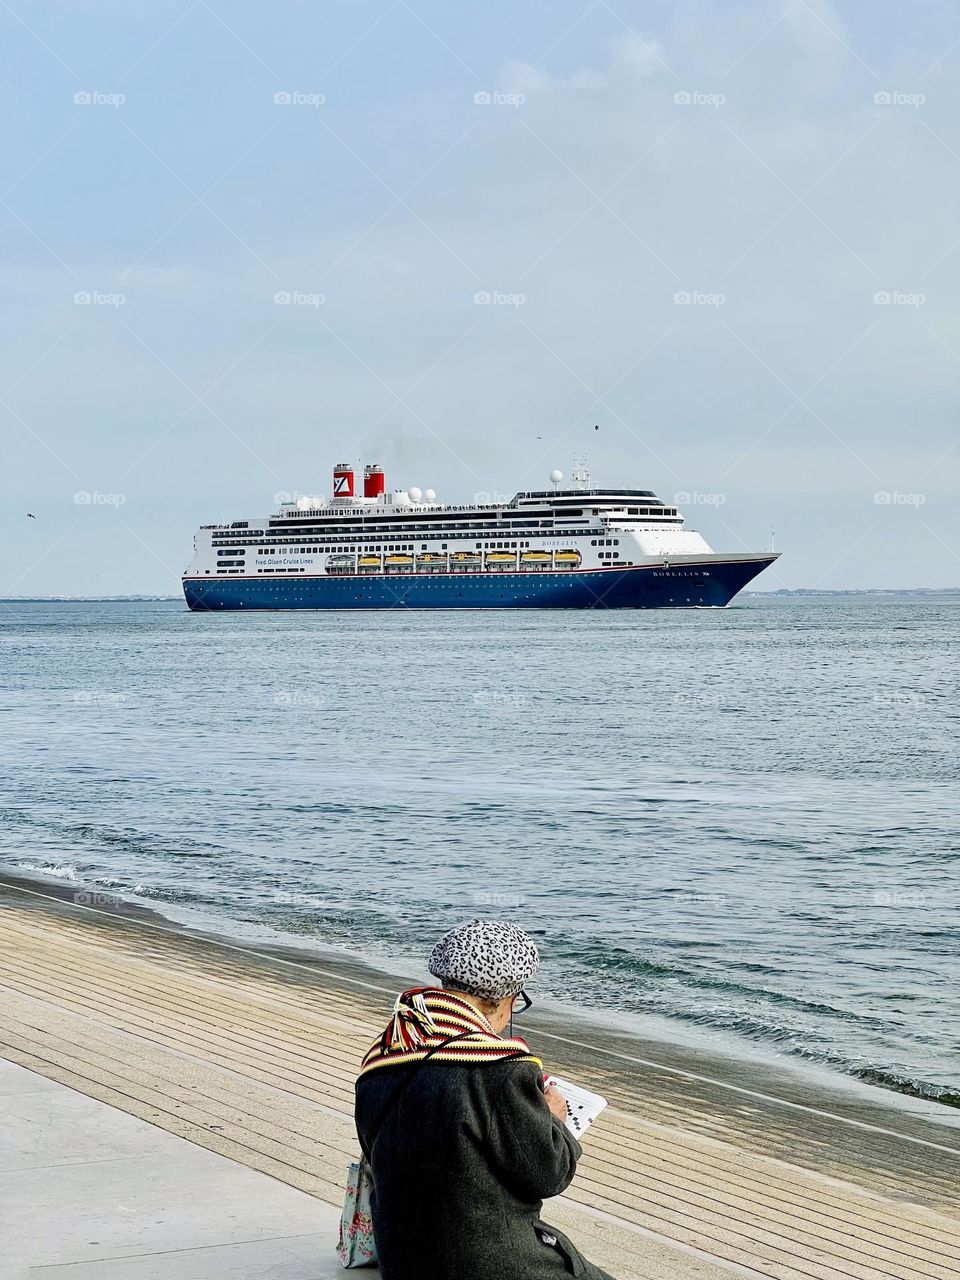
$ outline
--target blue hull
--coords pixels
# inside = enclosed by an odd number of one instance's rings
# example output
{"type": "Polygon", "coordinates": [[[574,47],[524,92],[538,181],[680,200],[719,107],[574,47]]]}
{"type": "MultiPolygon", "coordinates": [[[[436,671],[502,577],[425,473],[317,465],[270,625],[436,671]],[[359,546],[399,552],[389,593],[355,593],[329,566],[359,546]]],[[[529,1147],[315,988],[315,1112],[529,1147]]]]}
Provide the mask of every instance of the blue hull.
{"type": "Polygon", "coordinates": [[[230,610],[442,608],[653,608],[723,606],[775,558],[772,554],[747,558],[696,564],[573,571],[307,577],[283,576],[185,578],[183,584],[186,601],[192,611],[230,610]]]}

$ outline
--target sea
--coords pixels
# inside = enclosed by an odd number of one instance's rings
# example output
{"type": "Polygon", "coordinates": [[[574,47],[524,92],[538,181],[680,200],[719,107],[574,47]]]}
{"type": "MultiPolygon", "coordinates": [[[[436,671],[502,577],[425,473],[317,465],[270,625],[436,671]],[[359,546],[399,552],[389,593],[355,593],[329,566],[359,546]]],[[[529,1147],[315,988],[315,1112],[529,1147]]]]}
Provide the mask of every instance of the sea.
{"type": "Polygon", "coordinates": [[[512,919],[538,938],[544,967],[530,994],[658,1035],[813,1064],[896,1090],[960,1106],[960,788],[958,782],[960,595],[755,596],[742,595],[726,610],[190,614],[180,601],[0,603],[0,869],[71,882],[90,904],[114,894],[231,935],[345,952],[399,972],[423,973],[431,944],[448,928],[475,917],[512,919]]]}

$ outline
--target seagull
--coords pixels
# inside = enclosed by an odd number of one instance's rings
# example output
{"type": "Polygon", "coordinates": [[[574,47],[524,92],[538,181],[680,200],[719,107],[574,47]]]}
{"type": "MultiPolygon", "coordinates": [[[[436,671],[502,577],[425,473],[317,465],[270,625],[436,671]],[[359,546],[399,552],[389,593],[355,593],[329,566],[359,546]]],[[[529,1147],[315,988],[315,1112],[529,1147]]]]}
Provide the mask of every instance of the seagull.
{"type": "Polygon", "coordinates": [[[26,513],[28,518],[36,519],[36,516],[32,513],[26,513]]]}
{"type": "Polygon", "coordinates": [[[595,431],[599,431],[599,426],[597,423],[594,428],[595,431]]]}

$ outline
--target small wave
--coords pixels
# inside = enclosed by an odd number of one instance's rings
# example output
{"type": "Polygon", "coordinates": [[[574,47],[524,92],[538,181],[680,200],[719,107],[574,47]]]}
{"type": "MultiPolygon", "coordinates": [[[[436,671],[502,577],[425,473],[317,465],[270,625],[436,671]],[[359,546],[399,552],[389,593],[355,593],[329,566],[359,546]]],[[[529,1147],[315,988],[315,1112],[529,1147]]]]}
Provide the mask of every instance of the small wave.
{"type": "MultiPolygon", "coordinates": [[[[718,971],[702,971],[641,956],[624,948],[581,941],[558,949],[559,953],[574,964],[585,962],[588,969],[626,981],[650,979],[674,983],[689,990],[709,993],[711,997],[756,1000],[807,1015],[817,1015],[845,1022],[852,1021],[873,1029],[883,1029],[882,1021],[867,1014],[790,994],[769,985],[755,985],[739,981],[732,975],[725,976],[718,971]]],[[[758,970],[775,976],[775,970],[769,966],[759,966],[758,970]]]]}
{"type": "Polygon", "coordinates": [[[907,1095],[934,1101],[956,1108],[960,1108],[960,1091],[951,1087],[909,1077],[899,1073],[871,1067],[853,1069],[851,1074],[867,1083],[878,1085],[907,1095]]]}
{"type": "Polygon", "coordinates": [[[211,895],[170,885],[158,886],[139,882],[133,885],[120,881],[114,880],[111,885],[119,891],[137,895],[137,897],[181,906],[198,906],[215,909],[219,914],[223,909],[223,903],[219,895],[211,895]]]}
{"type": "Polygon", "coordinates": [[[39,874],[71,882],[76,882],[78,878],[77,870],[73,865],[59,863],[49,864],[36,864],[28,862],[15,863],[15,868],[28,873],[39,874]]]}
{"type": "Polygon", "coordinates": [[[163,838],[129,829],[112,828],[85,823],[71,825],[62,824],[63,830],[71,836],[99,846],[152,858],[163,856],[171,859],[213,856],[221,851],[217,846],[197,841],[186,835],[179,835],[175,846],[166,846],[163,838]]]}

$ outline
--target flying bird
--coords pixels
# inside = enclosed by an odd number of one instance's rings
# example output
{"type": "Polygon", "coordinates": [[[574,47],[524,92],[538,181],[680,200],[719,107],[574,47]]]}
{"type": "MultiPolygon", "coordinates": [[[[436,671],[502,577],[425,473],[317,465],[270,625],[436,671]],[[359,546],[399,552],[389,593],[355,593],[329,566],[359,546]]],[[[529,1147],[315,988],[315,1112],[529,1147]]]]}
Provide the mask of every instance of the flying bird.
{"type": "Polygon", "coordinates": [[[599,431],[599,426],[597,423],[594,428],[595,431],[599,431]]]}
{"type": "Polygon", "coordinates": [[[28,518],[36,519],[36,516],[32,513],[26,513],[28,518]]]}

